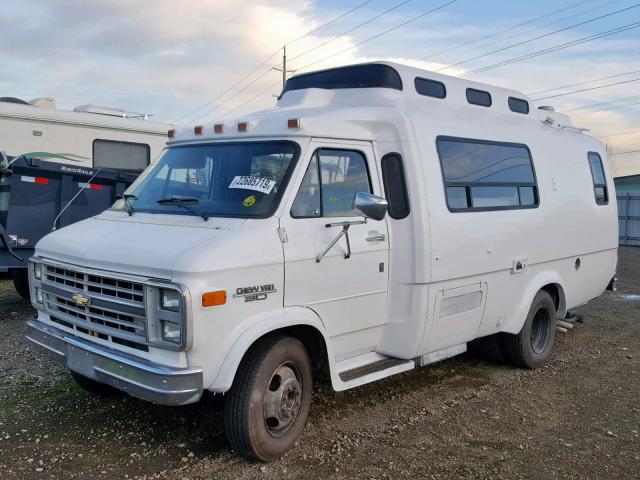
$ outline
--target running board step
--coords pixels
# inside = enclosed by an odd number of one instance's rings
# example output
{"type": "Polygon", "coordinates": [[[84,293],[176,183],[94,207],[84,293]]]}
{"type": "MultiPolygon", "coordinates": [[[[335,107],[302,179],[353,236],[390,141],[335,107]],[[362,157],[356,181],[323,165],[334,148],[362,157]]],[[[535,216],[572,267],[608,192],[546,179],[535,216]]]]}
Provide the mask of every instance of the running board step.
{"type": "Polygon", "coordinates": [[[415,367],[415,362],[412,360],[408,360],[392,358],[386,358],[358,367],[344,371],[339,374],[340,378],[343,382],[351,382],[370,375],[375,375],[380,378],[411,369],[415,367]]]}

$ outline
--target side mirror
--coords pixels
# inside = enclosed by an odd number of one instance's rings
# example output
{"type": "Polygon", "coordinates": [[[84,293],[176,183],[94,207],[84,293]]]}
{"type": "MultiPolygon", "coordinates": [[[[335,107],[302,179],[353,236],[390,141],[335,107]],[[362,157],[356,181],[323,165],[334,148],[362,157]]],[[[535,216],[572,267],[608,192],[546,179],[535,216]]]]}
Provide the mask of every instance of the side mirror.
{"type": "Polygon", "coordinates": [[[357,192],[354,197],[353,208],[355,212],[367,218],[380,221],[384,219],[388,208],[388,202],[384,198],[365,192],[357,192]]]}

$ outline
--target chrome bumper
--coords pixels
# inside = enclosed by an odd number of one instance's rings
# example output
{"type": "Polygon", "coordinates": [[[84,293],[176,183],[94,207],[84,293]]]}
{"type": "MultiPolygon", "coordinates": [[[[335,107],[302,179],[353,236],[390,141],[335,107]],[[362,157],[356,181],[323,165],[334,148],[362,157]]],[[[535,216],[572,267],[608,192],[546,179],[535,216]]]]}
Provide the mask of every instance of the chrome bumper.
{"type": "Polygon", "coordinates": [[[63,363],[71,370],[98,382],[110,385],[135,397],[162,405],[182,405],[199,401],[203,391],[202,369],[175,369],[157,365],[148,361],[89,342],[69,334],[57,328],[48,325],[36,319],[26,322],[30,330],[26,337],[36,349],[63,363]]]}

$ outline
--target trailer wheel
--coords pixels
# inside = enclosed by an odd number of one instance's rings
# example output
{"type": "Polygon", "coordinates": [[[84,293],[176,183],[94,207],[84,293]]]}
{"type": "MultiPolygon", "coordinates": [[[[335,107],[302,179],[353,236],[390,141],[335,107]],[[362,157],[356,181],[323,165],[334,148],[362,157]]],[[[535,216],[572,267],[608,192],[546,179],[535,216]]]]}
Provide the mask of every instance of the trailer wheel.
{"type": "Polygon", "coordinates": [[[19,269],[12,269],[11,273],[14,286],[18,294],[25,300],[30,301],[30,293],[28,275],[28,268],[21,268],[19,269]]]}
{"type": "Polygon", "coordinates": [[[70,373],[77,385],[86,392],[93,395],[106,397],[111,396],[121,395],[122,391],[108,385],[95,381],[80,374],[70,370],[70,373]]]}
{"type": "Polygon", "coordinates": [[[506,356],[514,364],[527,368],[539,368],[545,365],[550,358],[555,339],[557,314],[553,298],[545,291],[539,291],[533,301],[524,326],[517,335],[503,334],[503,345],[506,356]]]}
{"type": "Polygon", "coordinates": [[[275,335],[261,339],[249,349],[241,363],[225,403],[224,422],[227,435],[231,447],[238,453],[249,458],[262,461],[269,461],[280,457],[301,436],[310,406],[312,383],[311,363],[306,349],[300,341],[292,337],[275,335]]]}

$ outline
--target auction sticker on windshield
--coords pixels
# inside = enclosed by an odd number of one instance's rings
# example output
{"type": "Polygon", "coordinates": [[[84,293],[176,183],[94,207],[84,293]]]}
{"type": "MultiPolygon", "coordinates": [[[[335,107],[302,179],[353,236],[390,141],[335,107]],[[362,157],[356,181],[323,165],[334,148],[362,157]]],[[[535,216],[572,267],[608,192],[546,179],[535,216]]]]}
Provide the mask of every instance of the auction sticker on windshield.
{"type": "Polygon", "coordinates": [[[267,178],[252,176],[236,176],[230,184],[228,188],[244,189],[256,191],[266,194],[269,194],[272,190],[276,183],[275,181],[267,178]]]}

